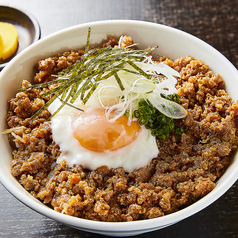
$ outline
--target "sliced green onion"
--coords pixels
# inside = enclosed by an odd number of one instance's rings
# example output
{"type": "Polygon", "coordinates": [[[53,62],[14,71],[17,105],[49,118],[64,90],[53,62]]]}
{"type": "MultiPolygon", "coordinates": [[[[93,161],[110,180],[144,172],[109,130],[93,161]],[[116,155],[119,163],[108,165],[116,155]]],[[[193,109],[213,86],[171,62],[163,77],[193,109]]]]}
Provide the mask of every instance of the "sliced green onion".
{"type": "Polygon", "coordinates": [[[165,115],[171,118],[178,119],[184,118],[187,114],[187,112],[185,108],[179,104],[177,103],[164,98],[159,95],[153,94],[154,93],[149,93],[148,95],[147,93],[147,98],[155,108],[165,115]]]}

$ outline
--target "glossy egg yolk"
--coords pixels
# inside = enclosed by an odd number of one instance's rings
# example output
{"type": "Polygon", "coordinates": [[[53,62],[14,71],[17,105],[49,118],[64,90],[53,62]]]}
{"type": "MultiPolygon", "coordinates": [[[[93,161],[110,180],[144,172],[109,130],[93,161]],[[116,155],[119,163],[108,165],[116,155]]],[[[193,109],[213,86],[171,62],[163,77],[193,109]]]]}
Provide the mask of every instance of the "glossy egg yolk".
{"type": "Polygon", "coordinates": [[[113,151],[119,149],[128,145],[134,141],[137,138],[141,128],[137,121],[133,121],[129,127],[127,124],[128,118],[124,115],[119,118],[113,122],[109,122],[106,117],[104,109],[97,109],[95,110],[76,114],[75,119],[72,125],[73,129],[74,136],[79,142],[82,146],[90,150],[100,152],[108,151],[113,151]]]}

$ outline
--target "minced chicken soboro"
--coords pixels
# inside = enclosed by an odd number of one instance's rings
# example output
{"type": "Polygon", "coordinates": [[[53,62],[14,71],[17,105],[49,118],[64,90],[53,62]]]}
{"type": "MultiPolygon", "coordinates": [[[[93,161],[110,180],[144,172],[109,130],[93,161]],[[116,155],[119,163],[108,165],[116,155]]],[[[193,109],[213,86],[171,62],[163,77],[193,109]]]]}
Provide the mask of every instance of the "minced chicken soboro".
{"type": "MultiPolygon", "coordinates": [[[[47,120],[51,114],[46,110],[35,120],[31,121],[31,116],[44,105],[50,97],[42,99],[40,95],[49,89],[36,89],[26,92],[17,93],[15,98],[10,99],[7,120],[10,129],[9,138],[10,143],[13,147],[13,159],[11,165],[11,173],[30,194],[58,212],[82,218],[100,221],[115,222],[139,220],[158,217],[175,212],[188,206],[203,197],[215,188],[215,183],[222,175],[231,161],[231,153],[236,150],[238,141],[237,136],[236,116],[238,112],[238,103],[232,103],[231,98],[224,90],[224,82],[221,76],[210,71],[208,66],[199,60],[189,56],[174,61],[165,57],[160,57],[158,61],[163,62],[178,71],[182,75],[177,84],[180,103],[188,110],[188,115],[184,119],[174,120],[177,126],[182,125],[184,132],[181,137],[176,137],[171,134],[165,141],[157,141],[160,152],[157,158],[153,159],[147,166],[129,173],[124,172],[123,168],[111,169],[106,166],[99,167],[94,171],[90,171],[79,165],[68,167],[66,163],[57,164],[56,160],[60,153],[58,145],[52,140],[51,122],[47,120]]],[[[36,71],[33,83],[42,83],[53,79],[52,75],[64,69],[79,60],[83,54],[83,50],[66,52],[61,55],[39,61],[35,67],[36,71]]],[[[125,36],[120,45],[125,47],[133,42],[131,37],[125,36]]],[[[110,37],[103,47],[110,45],[115,46],[119,43],[110,37]]],[[[24,80],[21,85],[26,88],[30,83],[24,80]]]]}

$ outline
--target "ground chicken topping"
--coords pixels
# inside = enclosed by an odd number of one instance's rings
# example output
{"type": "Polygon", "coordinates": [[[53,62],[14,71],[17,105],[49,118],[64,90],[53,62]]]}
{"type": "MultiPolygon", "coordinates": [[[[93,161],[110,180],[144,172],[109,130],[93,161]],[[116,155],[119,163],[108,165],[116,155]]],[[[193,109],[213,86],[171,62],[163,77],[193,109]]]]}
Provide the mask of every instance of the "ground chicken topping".
{"type": "MultiPolygon", "coordinates": [[[[180,97],[179,102],[188,112],[187,117],[175,121],[176,125],[182,127],[184,132],[180,137],[176,137],[171,133],[165,141],[157,140],[157,145],[160,153],[146,166],[128,173],[122,168],[111,169],[106,166],[101,166],[94,170],[85,169],[82,165],[74,165],[70,168],[65,161],[55,163],[61,153],[57,144],[53,141],[49,111],[45,110],[37,119],[31,120],[31,116],[49,100],[51,96],[42,99],[40,95],[50,88],[34,89],[25,92],[17,93],[15,98],[10,99],[7,117],[7,122],[9,126],[9,141],[13,148],[13,159],[11,165],[11,173],[29,193],[58,212],[77,217],[99,221],[115,222],[130,221],[154,218],[172,213],[188,206],[203,197],[214,189],[216,181],[222,176],[231,161],[231,155],[237,148],[238,143],[236,117],[238,113],[238,104],[233,102],[224,89],[224,82],[221,76],[210,71],[209,67],[200,60],[187,56],[174,61],[165,57],[160,57],[158,61],[168,65],[179,72],[181,76],[176,85],[180,97]]],[[[68,67],[81,58],[84,52],[83,50],[75,51],[71,50],[60,55],[39,61],[35,68],[36,72],[33,83],[43,83],[54,79],[52,75],[68,67]]],[[[133,43],[132,37],[121,39],[120,44],[124,46],[133,43]]],[[[110,37],[104,47],[110,45],[117,46],[118,42],[110,37]]],[[[24,80],[21,87],[28,87],[30,82],[24,80]]]]}

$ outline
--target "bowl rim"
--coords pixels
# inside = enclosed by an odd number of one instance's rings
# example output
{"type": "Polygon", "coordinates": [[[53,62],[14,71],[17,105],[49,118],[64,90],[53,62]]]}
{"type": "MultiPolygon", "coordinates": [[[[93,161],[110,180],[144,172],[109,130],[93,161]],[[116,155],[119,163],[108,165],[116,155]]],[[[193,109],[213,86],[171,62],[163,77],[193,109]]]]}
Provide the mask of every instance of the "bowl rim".
{"type": "MultiPolygon", "coordinates": [[[[95,221],[66,215],[57,212],[40,202],[42,206],[39,206],[39,201],[33,199],[29,199],[22,193],[17,194],[11,186],[8,186],[8,181],[0,174],[0,180],[4,187],[15,197],[20,201],[35,211],[57,221],[79,228],[85,229],[89,229],[92,231],[111,231],[115,232],[130,231],[136,230],[137,231],[150,229],[175,223],[192,215],[202,210],[215,201],[227,191],[235,182],[238,178],[238,158],[234,163],[236,167],[227,177],[226,182],[219,184],[218,188],[213,190],[208,194],[193,204],[179,211],[160,217],[151,219],[128,222],[111,222],[95,221]]],[[[159,28],[165,29],[165,28],[177,34],[185,35],[196,41],[196,43],[201,44],[203,47],[208,48],[216,55],[223,58],[226,62],[226,66],[231,70],[235,71],[238,77],[238,72],[235,67],[229,60],[213,47],[200,39],[190,34],[178,29],[157,23],[137,20],[104,20],[102,21],[94,21],[73,26],[53,33],[39,40],[26,48],[11,60],[11,63],[4,68],[0,74],[0,80],[10,67],[17,62],[19,58],[31,51],[35,47],[42,44],[50,39],[72,31],[86,28],[103,24],[105,26],[113,24],[123,24],[130,23],[134,25],[155,26],[159,28]]]]}

